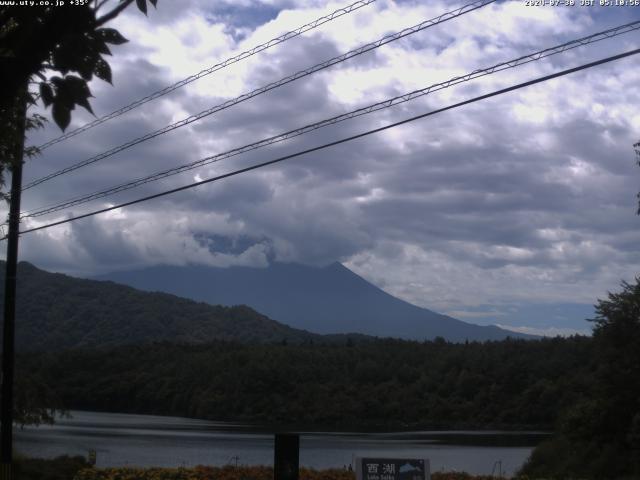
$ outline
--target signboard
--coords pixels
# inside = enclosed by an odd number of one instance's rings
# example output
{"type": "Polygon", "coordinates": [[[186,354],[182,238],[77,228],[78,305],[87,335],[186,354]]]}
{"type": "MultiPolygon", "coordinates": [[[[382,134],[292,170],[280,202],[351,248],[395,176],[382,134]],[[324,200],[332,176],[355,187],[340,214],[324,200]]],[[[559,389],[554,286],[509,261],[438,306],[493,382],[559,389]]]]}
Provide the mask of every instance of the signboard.
{"type": "Polygon", "coordinates": [[[355,462],[356,464],[356,480],[430,480],[430,467],[429,460],[421,459],[376,458],[357,457],[355,462]]]}

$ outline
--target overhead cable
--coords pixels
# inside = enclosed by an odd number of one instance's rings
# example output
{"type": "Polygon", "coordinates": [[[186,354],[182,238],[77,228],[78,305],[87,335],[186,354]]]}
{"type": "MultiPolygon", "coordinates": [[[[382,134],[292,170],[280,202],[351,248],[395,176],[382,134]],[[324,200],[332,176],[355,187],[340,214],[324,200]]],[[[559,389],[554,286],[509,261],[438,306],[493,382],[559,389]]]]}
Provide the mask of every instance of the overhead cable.
{"type": "Polygon", "coordinates": [[[127,142],[102,153],[42,177],[27,184],[23,187],[23,191],[59,176],[73,171],[119,153],[131,147],[189,124],[267,92],[345,61],[378,48],[389,43],[473,11],[498,0],[478,0],[454,10],[444,13],[438,16],[377,40],[293,74],[227,101],[155,131],[127,142]]]}
{"type": "Polygon", "coordinates": [[[374,134],[405,124],[463,106],[546,81],[640,53],[640,49],[636,49],[623,53],[544,76],[486,94],[482,95],[438,109],[415,116],[374,129],[301,151],[230,172],[210,178],[126,202],[50,223],[21,231],[21,234],[38,231],[129,206],[158,198],[244,173],[308,154],[374,134]]]}
{"type": "Polygon", "coordinates": [[[372,3],[377,0],[359,0],[346,7],[340,8],[329,14],[321,17],[294,30],[288,32],[225,60],[164,88],[148,95],[108,114],[92,121],[78,128],[68,132],[37,147],[41,150],[86,131],[130,111],[144,104],[191,83],[201,78],[254,55],[269,48],[296,37],[319,26],[372,3]]]}
{"type": "Polygon", "coordinates": [[[640,29],[640,20],[600,32],[526,55],[485,68],[475,70],[469,73],[417,90],[360,108],[347,113],[336,116],[317,122],[214,155],[209,156],[190,163],[175,167],[133,180],[96,192],[75,197],[62,202],[24,212],[22,218],[37,217],[55,212],[79,205],[174,175],[194,169],[273,144],[290,139],[321,128],[397,105],[458,84],[549,57],[577,47],[586,45],[636,30],[640,29]]]}

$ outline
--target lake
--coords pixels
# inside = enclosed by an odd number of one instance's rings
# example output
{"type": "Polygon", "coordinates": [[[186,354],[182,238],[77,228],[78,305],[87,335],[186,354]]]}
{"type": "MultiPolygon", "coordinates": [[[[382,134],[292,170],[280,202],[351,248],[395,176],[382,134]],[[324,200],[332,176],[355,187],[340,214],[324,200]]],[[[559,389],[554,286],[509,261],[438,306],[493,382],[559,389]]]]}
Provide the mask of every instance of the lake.
{"type": "MultiPolygon", "coordinates": [[[[71,411],[72,418],[61,418],[52,426],[28,427],[15,430],[15,450],[25,455],[46,458],[62,455],[87,455],[89,450],[97,451],[97,466],[154,466],[163,467],[236,464],[243,465],[273,465],[273,435],[262,432],[255,426],[172,417],[71,411]]],[[[353,462],[353,456],[412,457],[431,459],[431,471],[466,471],[473,474],[497,474],[501,467],[503,474],[511,475],[523,464],[536,444],[547,435],[541,432],[465,431],[416,431],[384,433],[338,432],[301,432],[300,445],[300,465],[313,468],[343,467],[353,462]]]]}

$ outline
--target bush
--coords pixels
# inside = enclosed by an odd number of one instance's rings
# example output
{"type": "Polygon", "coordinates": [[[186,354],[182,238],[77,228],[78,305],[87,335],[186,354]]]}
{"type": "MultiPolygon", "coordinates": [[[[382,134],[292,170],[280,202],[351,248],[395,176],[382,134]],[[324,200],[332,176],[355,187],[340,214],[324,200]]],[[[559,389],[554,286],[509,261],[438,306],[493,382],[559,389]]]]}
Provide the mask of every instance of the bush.
{"type": "Polygon", "coordinates": [[[91,466],[83,456],[62,456],[54,459],[40,459],[17,457],[15,463],[15,478],[18,480],[72,480],[80,470],[86,469],[91,466]]]}

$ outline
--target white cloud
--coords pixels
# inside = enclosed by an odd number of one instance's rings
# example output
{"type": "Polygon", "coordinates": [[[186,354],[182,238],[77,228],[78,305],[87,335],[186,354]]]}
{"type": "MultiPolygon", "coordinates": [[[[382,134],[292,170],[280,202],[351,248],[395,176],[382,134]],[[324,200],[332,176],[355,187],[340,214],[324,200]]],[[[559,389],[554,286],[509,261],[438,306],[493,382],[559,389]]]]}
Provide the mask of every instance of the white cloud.
{"type": "Polygon", "coordinates": [[[575,335],[589,336],[592,334],[591,330],[583,329],[559,328],[554,327],[544,328],[521,326],[515,326],[496,324],[498,327],[515,332],[548,337],[567,337],[575,335]]]}

